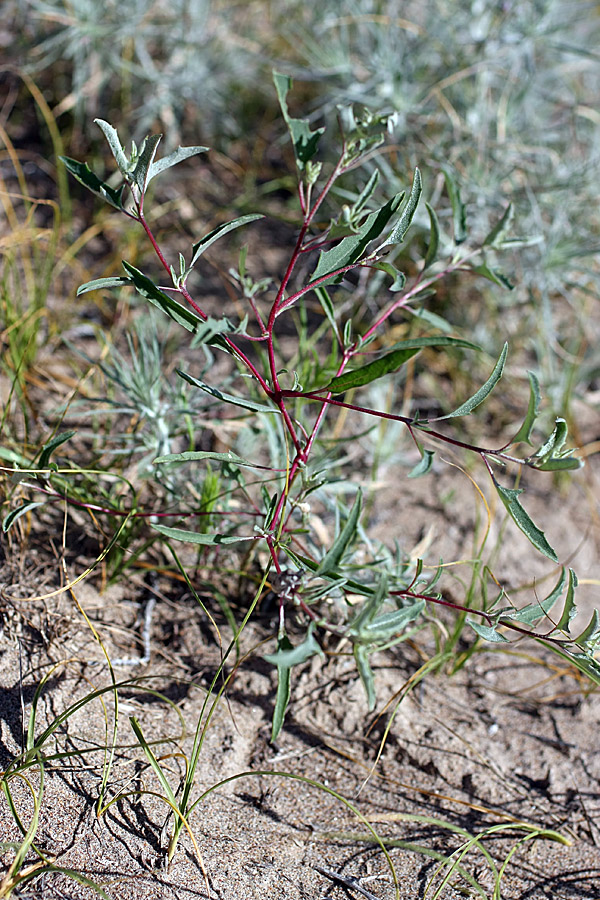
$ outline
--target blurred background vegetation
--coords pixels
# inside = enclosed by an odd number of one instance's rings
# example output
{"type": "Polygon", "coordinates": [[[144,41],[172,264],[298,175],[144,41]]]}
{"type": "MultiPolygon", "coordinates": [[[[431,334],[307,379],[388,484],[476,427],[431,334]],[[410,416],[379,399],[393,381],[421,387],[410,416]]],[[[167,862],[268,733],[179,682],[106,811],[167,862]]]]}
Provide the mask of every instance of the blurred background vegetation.
{"type": "MultiPolygon", "coordinates": [[[[166,144],[205,143],[214,148],[231,175],[227,202],[242,205],[281,189],[282,155],[286,151],[269,71],[274,67],[294,76],[300,88],[300,109],[318,121],[347,103],[396,114],[394,134],[377,161],[388,181],[404,184],[416,164],[425,171],[425,192],[437,208],[443,204],[441,166],[451,164],[460,177],[473,233],[485,234],[510,200],[515,208],[515,231],[533,242],[511,262],[516,290],[509,295],[490,286],[485,317],[472,304],[453,298],[453,306],[471,319],[478,340],[486,342],[491,307],[495,310],[505,334],[523,339],[557,411],[572,402],[574,379],[583,394],[598,391],[597,331],[591,309],[598,295],[600,120],[597,98],[600,94],[600,18],[598,4],[565,0],[422,0],[359,0],[304,3],[299,0],[169,0],[109,0],[100,6],[92,0],[20,0],[6,3],[1,38],[4,48],[2,121],[19,159],[5,152],[1,170],[9,188],[16,183],[15,162],[20,162],[28,194],[39,202],[58,199],[53,182],[59,182],[62,225],[74,234],[64,175],[55,169],[58,136],[70,155],[94,159],[105,150],[91,119],[99,115],[139,141],[149,131],[163,131],[166,144]]],[[[51,210],[38,208],[33,219],[48,219],[51,210]]]]}
{"type": "MultiPolygon", "coordinates": [[[[7,0],[0,36],[5,62],[0,73],[0,188],[6,219],[0,236],[3,268],[0,283],[3,432],[27,446],[44,435],[43,411],[61,409],[75,390],[85,398],[89,357],[67,349],[94,337],[104,364],[105,398],[129,415],[135,413],[136,338],[128,347],[117,340],[136,305],[97,294],[74,300],[80,282],[120,271],[120,260],[146,254],[140,235],[107,209],[95,206],[55,161],[60,152],[87,161],[100,172],[107,163],[107,147],[92,119],[98,115],[138,142],[150,131],[163,131],[166,149],[182,144],[208,144],[212,154],[164,179],[156,198],[162,239],[176,246],[238,212],[261,211],[276,217],[284,231],[259,232],[260,278],[276,273],[282,256],[277,252],[297,208],[293,168],[270,74],[273,67],[295,77],[294,110],[319,125],[349,104],[394,116],[392,133],[373,161],[382,171],[386,195],[406,187],[417,164],[424,173],[424,195],[444,221],[453,215],[444,191],[443,166],[450,166],[460,184],[472,235],[481,240],[511,203],[514,211],[513,232],[526,243],[500,261],[513,286],[451,278],[438,292],[435,310],[496,357],[502,340],[511,342],[510,377],[503,397],[517,418],[527,396],[526,368],[537,372],[546,398],[548,423],[564,414],[585,456],[599,448],[600,362],[599,266],[600,232],[600,9],[596,3],[561,0],[362,0],[306,2],[299,0],[105,0],[7,0]],[[129,388],[110,375],[132,361],[129,388]],[[59,353],[70,353],[68,364],[59,364],[59,353]]],[[[413,227],[423,236],[396,262],[408,270],[428,237],[429,221],[423,204],[413,227]]],[[[204,290],[223,295],[225,261],[204,272],[204,290]]],[[[455,355],[441,365],[460,396],[466,375],[455,355]]],[[[170,365],[158,360],[168,343],[158,342],[153,364],[168,374],[170,365]]],[[[330,126],[325,152],[333,159],[338,137],[330,126]]],[[[145,464],[153,451],[152,437],[140,443],[145,464]]],[[[343,185],[348,198],[355,197],[361,182],[343,185]]],[[[191,401],[179,396],[172,409],[187,409],[191,401]]]]}

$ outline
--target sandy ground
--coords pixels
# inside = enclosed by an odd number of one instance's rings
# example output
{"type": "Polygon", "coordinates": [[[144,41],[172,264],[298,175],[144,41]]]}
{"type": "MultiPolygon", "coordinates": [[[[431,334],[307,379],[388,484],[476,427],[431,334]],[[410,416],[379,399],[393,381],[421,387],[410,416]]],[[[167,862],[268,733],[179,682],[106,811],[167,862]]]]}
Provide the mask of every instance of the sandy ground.
{"type": "MultiPolygon", "coordinates": [[[[116,679],[131,682],[120,688],[116,748],[104,796],[114,801],[99,819],[96,814],[105,763],[104,747],[116,713],[110,691],[70,716],[44,744],[44,792],[35,844],[54,864],[84,873],[116,900],[211,898],[238,900],[363,897],[392,900],[396,891],[391,868],[364,819],[386,844],[402,898],[494,896],[493,866],[499,869],[510,854],[498,894],[505,900],[593,900],[600,895],[600,700],[566,663],[531,642],[518,642],[508,651],[481,650],[450,678],[445,672],[427,675],[397,706],[399,694],[436,647],[425,631],[418,644],[404,644],[375,658],[378,710],[370,716],[348,647],[330,645],[325,663],[316,658],[296,671],[287,721],[276,745],[269,743],[276,679],[258,644],[274,631],[268,610],[243,633],[240,652],[255,651],[241,663],[208,728],[198,765],[194,797],[221,780],[241,775],[203,798],[189,820],[197,847],[185,833],[172,864],[165,869],[165,805],[158,782],[134,737],[129,718],[134,715],[163,764],[173,791],[178,789],[208,686],[220,660],[219,647],[205,613],[179,587],[160,579],[150,587],[139,582],[99,592],[90,579],[64,595],[26,604],[14,598],[31,596],[33,583],[52,583],[52,565],[41,556],[19,571],[14,559],[4,563],[0,676],[0,768],[7,768],[20,751],[40,680],[51,672],[36,707],[34,735],[91,690],[110,685],[108,667],[82,611],[99,633],[111,659],[142,656],[143,612],[150,596],[157,600],[150,625],[150,660],[134,666],[115,665],[116,679]],[[438,859],[455,851],[460,865],[436,895],[448,867],[438,872],[438,859]],[[535,835],[522,824],[559,832],[564,844],[535,835]],[[468,839],[460,828],[482,840],[461,853],[468,839]],[[479,894],[465,878],[476,878],[479,894]]],[[[448,473],[435,480],[414,482],[415,499],[403,493],[402,511],[392,492],[384,490],[375,521],[383,531],[403,521],[407,542],[423,539],[425,524],[435,518],[435,551],[461,553],[473,515],[472,497],[447,519],[441,498],[448,473]]],[[[548,531],[562,558],[580,571],[582,608],[595,602],[599,572],[598,535],[590,500],[594,472],[577,475],[548,531]]],[[[506,532],[494,571],[517,586],[552,573],[515,530],[506,532]]],[[[95,891],[58,872],[44,874],[12,894],[20,898],[89,898],[95,891]]],[[[10,781],[15,804],[26,828],[32,817],[31,793],[23,778],[10,781]]],[[[0,840],[19,841],[19,833],[5,796],[0,798],[0,840]]],[[[40,767],[36,763],[26,773],[34,789],[40,789],[40,767]]],[[[530,512],[542,511],[544,497],[531,494],[530,512]]],[[[8,866],[14,853],[8,848],[2,859],[8,866]]]]}

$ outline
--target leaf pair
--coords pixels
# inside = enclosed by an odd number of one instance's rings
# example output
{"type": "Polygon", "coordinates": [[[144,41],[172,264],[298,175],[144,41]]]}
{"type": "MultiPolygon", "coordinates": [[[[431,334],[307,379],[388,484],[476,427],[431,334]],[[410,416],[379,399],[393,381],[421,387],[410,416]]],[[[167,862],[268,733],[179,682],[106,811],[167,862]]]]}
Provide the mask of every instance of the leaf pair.
{"type": "MultiPolygon", "coordinates": [[[[95,123],[100,127],[108,143],[118,168],[125,181],[131,189],[137,202],[142,199],[151,180],[162,172],[184,160],[201,153],[205,152],[209,149],[203,146],[179,147],[166,157],[156,160],[156,154],[162,135],[152,135],[145,138],[139,151],[133,142],[131,155],[127,157],[115,128],[102,119],[94,119],[95,123]]],[[[61,161],[76,179],[94,193],[121,211],[126,211],[122,199],[124,185],[117,189],[100,180],[89,168],[86,163],[81,163],[68,157],[60,157],[61,161]]]]}

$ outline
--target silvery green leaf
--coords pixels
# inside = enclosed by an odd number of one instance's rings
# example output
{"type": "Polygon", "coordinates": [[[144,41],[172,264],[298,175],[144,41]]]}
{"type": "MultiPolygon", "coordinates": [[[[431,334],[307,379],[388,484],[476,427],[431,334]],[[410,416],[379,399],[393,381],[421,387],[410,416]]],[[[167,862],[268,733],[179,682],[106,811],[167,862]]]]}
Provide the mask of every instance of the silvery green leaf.
{"type": "Polygon", "coordinates": [[[47,468],[51,456],[55,449],[67,441],[77,433],[74,431],[68,431],[56,435],[48,442],[43,447],[37,464],[38,468],[43,469],[47,468]]]}
{"type": "Polygon", "coordinates": [[[376,703],[376,697],[374,680],[374,676],[369,661],[369,652],[367,646],[355,643],[353,649],[354,656],[360,678],[365,690],[369,711],[373,710],[376,703]]]}
{"type": "Polygon", "coordinates": [[[221,237],[235,229],[257,220],[264,218],[263,214],[249,214],[218,226],[194,244],[192,250],[193,254],[189,269],[192,268],[203,253],[216,241],[221,237]]]}
{"type": "Polygon", "coordinates": [[[551,459],[557,458],[561,452],[566,440],[568,433],[568,427],[565,419],[560,417],[555,420],[555,427],[548,439],[544,444],[534,455],[533,459],[539,459],[542,464],[551,459]]]}
{"type": "MultiPolygon", "coordinates": [[[[289,666],[277,665],[278,677],[278,681],[275,707],[273,716],[272,727],[271,741],[275,741],[279,735],[283,724],[291,692],[291,670],[289,666]]],[[[288,636],[284,634],[279,637],[277,647],[277,653],[293,650],[293,646],[289,640],[288,636]]]]}
{"type": "Polygon", "coordinates": [[[264,522],[262,527],[266,530],[272,527],[273,517],[276,511],[279,498],[279,493],[274,493],[270,499],[268,504],[264,518],[264,522]]]}
{"type": "Polygon", "coordinates": [[[279,649],[273,654],[264,655],[265,660],[277,666],[281,666],[289,668],[302,663],[316,654],[323,656],[323,652],[320,647],[313,634],[314,628],[313,622],[308,629],[307,635],[304,641],[296,647],[284,648],[279,649]]]}
{"type": "Polygon", "coordinates": [[[217,545],[232,544],[247,541],[257,540],[257,535],[247,535],[211,534],[199,533],[183,529],[170,527],[152,523],[152,527],[166,537],[175,540],[188,543],[203,545],[217,545]]]}
{"type": "Polygon", "coordinates": [[[514,286],[512,283],[503,273],[496,269],[492,269],[487,263],[484,262],[479,265],[470,267],[472,272],[479,275],[496,284],[509,290],[513,290],[514,286]]]}
{"type": "Polygon", "coordinates": [[[489,233],[483,242],[483,246],[495,246],[502,241],[504,236],[510,227],[512,222],[514,210],[512,204],[510,203],[499,220],[489,233]]]}
{"type": "Polygon", "coordinates": [[[422,456],[420,460],[407,475],[407,477],[412,478],[420,477],[428,473],[432,468],[434,456],[434,451],[423,449],[422,452],[422,456]]]}
{"type": "Polygon", "coordinates": [[[177,374],[190,384],[199,388],[219,400],[247,409],[257,412],[262,412],[274,414],[280,414],[277,408],[268,406],[245,398],[223,392],[182,371],[177,369],[177,374]]]}
{"type": "Polygon", "coordinates": [[[93,120],[102,130],[120,171],[125,177],[129,177],[129,171],[130,163],[124,151],[116,129],[104,120],[97,118],[93,120]]]}
{"type": "MultiPolygon", "coordinates": [[[[402,202],[404,191],[392,198],[384,206],[368,215],[363,223],[355,234],[343,238],[338,245],[328,250],[321,251],[314,271],[311,276],[311,282],[316,281],[340,269],[353,264],[362,258],[368,245],[379,237],[402,202]]],[[[340,276],[334,276],[339,280],[340,276]]]]}
{"type": "Polygon", "coordinates": [[[361,642],[370,643],[387,641],[400,632],[420,615],[425,607],[425,601],[421,599],[410,606],[376,617],[360,631],[358,638],[361,642]]]}
{"type": "Polygon", "coordinates": [[[528,372],[528,376],[530,384],[530,394],[527,413],[524,421],[519,430],[510,443],[513,444],[522,441],[531,445],[530,434],[535,421],[537,417],[541,400],[541,396],[538,379],[533,372],[528,372]]]}
{"type": "Polygon", "coordinates": [[[293,84],[292,80],[289,76],[273,71],[273,78],[281,110],[292,140],[297,167],[300,171],[304,170],[307,164],[316,154],[320,137],[326,129],[322,128],[312,131],[307,119],[297,119],[290,116],[287,103],[287,95],[293,84]]]}
{"type": "Polygon", "coordinates": [[[466,340],[447,336],[440,335],[438,336],[405,339],[395,343],[388,348],[388,352],[404,348],[418,348],[451,346],[481,351],[481,346],[466,340]]]}
{"type": "Polygon", "coordinates": [[[378,249],[378,251],[388,245],[396,245],[402,242],[412,222],[417,209],[422,190],[422,181],[420,170],[416,167],[414,175],[412,187],[406,205],[397,222],[384,242],[378,249]]]}
{"type": "Polygon", "coordinates": [[[508,352],[508,343],[505,343],[500,356],[490,376],[483,386],[470,398],[454,411],[439,418],[443,419],[467,415],[483,402],[491,392],[502,376],[508,352]]]}
{"type": "Polygon", "coordinates": [[[569,634],[572,620],[576,617],[577,611],[574,599],[574,595],[578,582],[576,573],[571,569],[569,569],[569,582],[562,614],[555,630],[561,632],[569,634]]]}
{"type": "Polygon", "coordinates": [[[507,638],[498,632],[493,628],[467,618],[467,623],[471,626],[478,636],[490,642],[501,643],[505,643],[509,642],[507,638]]]}
{"type": "Polygon", "coordinates": [[[386,261],[379,260],[371,265],[373,268],[386,272],[392,279],[392,283],[388,289],[393,292],[401,291],[404,287],[406,282],[406,277],[404,273],[399,270],[392,264],[386,261]]]}
{"type": "Polygon", "coordinates": [[[348,546],[353,539],[356,533],[360,516],[362,509],[362,493],[359,488],[353,505],[345,524],[334,542],[321,561],[317,569],[315,574],[321,576],[331,574],[335,574],[339,565],[348,546]]]}
{"type": "Polygon", "coordinates": [[[555,604],[562,593],[566,580],[566,576],[565,569],[563,568],[557,584],[546,598],[534,602],[520,609],[503,610],[501,616],[501,620],[512,620],[527,625],[531,626],[544,617],[547,617],[550,611],[555,604]]]}
{"type": "Polygon", "coordinates": [[[108,277],[96,279],[79,286],[77,290],[77,297],[87,292],[101,289],[128,286],[134,285],[131,278],[126,276],[114,276],[112,277],[108,277]]]}
{"type": "Polygon", "coordinates": [[[373,194],[380,178],[380,173],[378,169],[375,169],[369,179],[356,201],[352,207],[352,212],[356,215],[361,212],[367,202],[373,194]]]}
{"type": "Polygon", "coordinates": [[[440,231],[438,218],[432,207],[426,201],[425,205],[429,216],[430,224],[430,239],[426,255],[424,261],[424,269],[426,269],[436,261],[439,244],[440,231]]]}
{"type": "Polygon", "coordinates": [[[357,639],[361,634],[364,628],[372,621],[376,614],[388,597],[388,579],[385,573],[381,577],[375,591],[361,606],[356,616],[348,625],[348,634],[353,636],[357,639]]]}
{"type": "Polygon", "coordinates": [[[204,460],[211,460],[230,463],[235,465],[262,469],[267,467],[256,464],[244,459],[231,451],[223,453],[212,451],[185,451],[180,453],[170,454],[158,457],[152,461],[154,464],[175,463],[181,463],[204,460]]]}
{"type": "Polygon", "coordinates": [[[460,192],[454,173],[447,167],[442,168],[444,176],[453,214],[454,232],[455,243],[459,244],[465,241],[467,236],[466,229],[466,209],[464,204],[461,199],[460,192]]]}
{"type": "Polygon", "coordinates": [[[338,335],[338,328],[335,316],[333,304],[325,287],[320,286],[316,288],[314,292],[317,297],[326,316],[335,334],[338,335]]]}
{"type": "Polygon", "coordinates": [[[551,471],[576,470],[580,468],[584,465],[584,461],[576,457],[566,455],[558,458],[549,458],[546,462],[539,464],[536,463],[534,467],[539,471],[551,471]]]}
{"type": "Polygon", "coordinates": [[[191,332],[195,332],[202,324],[202,320],[195,312],[181,304],[154,284],[152,280],[128,262],[123,261],[123,266],[129,276],[132,283],[140,295],[147,299],[154,305],[161,309],[172,319],[191,332]]]}
{"type": "Polygon", "coordinates": [[[147,184],[150,179],[149,175],[162,135],[158,134],[149,136],[145,138],[134,168],[132,174],[133,180],[142,194],[145,192],[147,184]]]}
{"type": "Polygon", "coordinates": [[[515,523],[537,549],[554,562],[558,562],[558,558],[555,552],[546,539],[544,534],[533,522],[518,500],[519,495],[523,493],[522,489],[510,489],[502,487],[494,478],[494,484],[507,511],[515,523]]]}
{"type": "Polygon", "coordinates": [[[10,512],[4,519],[2,523],[2,529],[4,533],[8,532],[12,525],[22,516],[34,509],[42,505],[46,501],[26,501],[10,512]]]}
{"type": "MultiPolygon", "coordinates": [[[[569,653],[564,652],[559,654],[571,663],[594,682],[596,685],[600,685],[600,661],[588,654],[571,652],[569,653]]],[[[556,652],[555,645],[551,648],[556,652]]]]}
{"type": "Polygon", "coordinates": [[[191,157],[208,151],[209,147],[199,146],[181,147],[180,145],[175,151],[160,159],[152,162],[150,166],[146,183],[147,184],[156,176],[167,169],[191,157]]]}
{"type": "Polygon", "coordinates": [[[87,163],[81,163],[68,157],[60,156],[60,160],[71,174],[82,184],[95,194],[100,197],[118,210],[123,211],[122,197],[124,186],[114,189],[104,182],[99,179],[89,168],[87,163]]]}
{"type": "Polygon", "coordinates": [[[586,649],[586,651],[594,652],[600,640],[600,615],[597,609],[594,609],[589,624],[577,638],[577,644],[586,649]]]}
{"type": "Polygon", "coordinates": [[[225,317],[218,319],[208,316],[207,318],[199,322],[194,329],[194,336],[191,343],[191,348],[195,348],[202,344],[209,344],[230,353],[231,349],[223,339],[223,335],[238,333],[243,332],[247,326],[248,316],[244,317],[237,327],[233,325],[230,320],[225,317]]]}

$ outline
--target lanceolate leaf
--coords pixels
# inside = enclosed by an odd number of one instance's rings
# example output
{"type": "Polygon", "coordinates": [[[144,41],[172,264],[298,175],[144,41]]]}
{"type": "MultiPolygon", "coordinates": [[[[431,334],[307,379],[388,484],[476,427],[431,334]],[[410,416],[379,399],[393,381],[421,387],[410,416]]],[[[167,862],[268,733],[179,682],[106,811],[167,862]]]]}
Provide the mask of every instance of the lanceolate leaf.
{"type": "Polygon", "coordinates": [[[425,205],[429,216],[430,224],[430,240],[424,262],[424,269],[426,269],[435,262],[437,255],[439,244],[440,231],[438,219],[436,214],[432,207],[427,202],[425,205]]]}
{"type": "Polygon", "coordinates": [[[207,384],[180,370],[176,370],[178,375],[191,384],[201,389],[215,398],[234,405],[257,412],[264,412],[274,414],[280,414],[277,408],[268,406],[245,398],[223,392],[207,384]]]}
{"type": "Polygon", "coordinates": [[[123,210],[122,197],[124,186],[114,189],[102,181],[91,171],[86,163],[81,163],[68,157],[60,156],[59,158],[68,170],[79,182],[118,210],[123,210]]]}
{"type": "Polygon", "coordinates": [[[189,331],[194,332],[202,322],[201,318],[194,312],[181,304],[155,285],[153,281],[136,268],[124,260],[122,265],[128,273],[132,283],[140,295],[147,299],[154,305],[161,309],[171,318],[189,331]]]}
{"type": "Polygon", "coordinates": [[[535,457],[543,463],[548,461],[549,459],[557,457],[561,452],[567,438],[568,430],[566,421],[562,418],[555,419],[555,426],[550,436],[543,446],[536,452],[535,457]]]}
{"type": "Polygon", "coordinates": [[[323,575],[327,575],[336,572],[346,550],[356,533],[360,516],[362,509],[362,492],[359,490],[346,522],[336,539],[321,561],[315,572],[316,576],[323,575]]]}
{"type": "Polygon", "coordinates": [[[471,271],[483,277],[496,284],[509,290],[513,290],[514,286],[510,281],[503,273],[496,269],[492,269],[487,263],[483,263],[478,266],[472,266],[471,271]]]}
{"type": "Polygon", "coordinates": [[[55,449],[75,435],[76,431],[68,431],[56,435],[48,442],[43,447],[37,464],[40,469],[44,469],[48,466],[50,458],[55,449]]]}
{"type": "Polygon", "coordinates": [[[358,644],[354,644],[353,650],[356,664],[367,698],[368,706],[369,710],[373,710],[375,706],[376,700],[374,677],[369,661],[368,654],[368,648],[364,645],[358,644]]]}
{"type": "MultiPolygon", "coordinates": [[[[275,741],[279,735],[284,722],[285,714],[289,703],[291,688],[291,670],[289,666],[277,665],[278,678],[278,682],[275,706],[272,724],[272,733],[271,740],[275,741]]],[[[293,646],[289,640],[288,636],[284,634],[278,639],[277,653],[293,650],[293,646]]]]}
{"type": "Polygon", "coordinates": [[[485,383],[475,394],[459,407],[451,413],[441,417],[443,419],[466,415],[470,413],[485,400],[502,376],[503,371],[507,356],[508,348],[508,344],[505,343],[499,359],[494,368],[493,372],[485,383]]]}
{"type": "Polygon", "coordinates": [[[198,533],[183,529],[175,528],[152,523],[153,528],[168,538],[188,543],[203,545],[215,545],[232,544],[257,539],[258,535],[246,535],[210,534],[198,533]]]}
{"type": "Polygon", "coordinates": [[[545,471],[552,471],[568,469],[577,469],[582,466],[583,461],[571,455],[572,451],[563,449],[568,433],[568,427],[566,421],[562,418],[556,418],[555,426],[552,433],[546,442],[529,461],[534,464],[535,468],[545,471]]]}
{"type": "Polygon", "coordinates": [[[208,151],[209,147],[199,146],[181,147],[180,145],[176,150],[166,156],[152,162],[149,169],[147,180],[147,184],[157,175],[182,161],[194,156],[208,151]]]}
{"type": "Polygon", "coordinates": [[[392,279],[392,283],[389,288],[389,290],[395,292],[403,289],[406,282],[406,276],[392,264],[386,261],[380,260],[372,264],[373,268],[386,272],[392,279]]]}
{"type": "Polygon", "coordinates": [[[4,519],[2,523],[2,529],[5,533],[9,531],[10,527],[22,516],[42,505],[46,501],[27,501],[11,511],[4,519]]]}
{"type": "Polygon", "coordinates": [[[395,371],[418,352],[419,348],[403,348],[394,351],[360,368],[345,373],[333,379],[323,390],[334,393],[341,393],[350,389],[365,385],[391,372],[395,371]]]}
{"type": "Polygon", "coordinates": [[[492,229],[484,241],[483,246],[494,246],[501,242],[512,222],[513,214],[513,206],[509,203],[501,218],[492,229]]]}
{"type": "Polygon", "coordinates": [[[407,477],[412,478],[420,477],[428,473],[432,468],[434,456],[434,451],[423,449],[421,459],[408,474],[407,477]]]}
{"type": "Polygon", "coordinates": [[[316,295],[327,318],[330,323],[335,334],[339,336],[339,331],[335,316],[333,304],[325,287],[320,286],[320,287],[315,288],[314,292],[316,295]]]}
{"type": "Polygon", "coordinates": [[[389,640],[403,630],[407,625],[421,614],[425,606],[425,600],[419,599],[411,606],[378,616],[361,631],[359,639],[364,642],[380,642],[389,640]]]}
{"type": "Polygon", "coordinates": [[[534,467],[540,471],[576,470],[582,467],[583,463],[581,459],[571,456],[565,456],[557,458],[549,458],[546,462],[539,464],[536,463],[534,467]]]}
{"type": "Polygon", "coordinates": [[[530,385],[530,394],[527,413],[524,421],[521,427],[510,443],[514,444],[521,441],[526,442],[531,445],[530,434],[535,421],[537,417],[541,400],[541,396],[538,379],[533,372],[528,372],[528,376],[530,385]]]}
{"type": "Polygon", "coordinates": [[[93,122],[98,125],[103,132],[120,171],[126,177],[129,172],[129,161],[124,151],[116,129],[104,120],[97,118],[93,122]]]}
{"type": "Polygon", "coordinates": [[[596,646],[600,641],[600,616],[597,609],[594,609],[589,624],[577,639],[577,643],[587,650],[594,651],[596,646]]]}
{"type": "Polygon", "coordinates": [[[449,168],[443,168],[443,172],[450,201],[453,213],[454,233],[455,242],[458,244],[462,243],[466,238],[466,209],[461,199],[459,188],[453,173],[449,168]]]}
{"type": "Polygon", "coordinates": [[[498,632],[493,627],[487,626],[473,620],[467,619],[467,622],[479,636],[485,640],[498,643],[504,643],[508,642],[508,639],[498,632]]]}
{"type": "Polygon", "coordinates": [[[287,95],[293,84],[291,77],[273,71],[273,78],[283,116],[291,136],[297,165],[299,170],[304,170],[306,163],[310,161],[316,153],[320,136],[326,130],[322,127],[313,132],[306,119],[299,119],[293,118],[288,114],[287,95]]]}
{"type": "Polygon", "coordinates": [[[502,621],[507,620],[512,620],[527,625],[533,625],[548,614],[559,598],[564,588],[566,580],[566,575],[564,567],[558,581],[554,588],[547,597],[532,603],[520,609],[515,609],[502,612],[500,617],[502,621]]]}
{"type": "Polygon", "coordinates": [[[311,281],[315,281],[339,269],[354,263],[362,258],[368,245],[379,237],[399,206],[404,196],[404,191],[394,197],[378,210],[369,214],[355,235],[351,235],[342,239],[338,245],[320,253],[316,268],[311,277],[311,281]]]}
{"type": "Polygon", "coordinates": [[[556,627],[557,631],[569,634],[571,621],[575,618],[577,611],[574,601],[574,595],[578,582],[576,574],[572,569],[569,569],[569,582],[563,610],[561,617],[556,627]]]}
{"type": "Polygon", "coordinates": [[[223,453],[210,451],[187,451],[177,454],[170,454],[153,459],[154,464],[171,463],[178,463],[205,460],[212,460],[225,462],[240,466],[256,468],[267,468],[269,467],[259,465],[246,460],[232,452],[227,452],[223,453]]]}
{"type": "Polygon", "coordinates": [[[250,214],[238,218],[215,228],[192,246],[193,254],[190,266],[191,269],[203,253],[216,241],[221,237],[235,229],[265,217],[260,214],[250,214]]]}
{"type": "Polygon", "coordinates": [[[544,643],[557,655],[566,660],[590,678],[596,685],[600,685],[600,661],[595,658],[589,653],[576,652],[566,648],[557,645],[556,643],[552,644],[541,641],[539,643],[544,643]]]}
{"type": "Polygon", "coordinates": [[[149,175],[162,135],[158,134],[149,136],[145,138],[132,173],[133,180],[142,194],[145,192],[149,179],[149,175]]]}
{"type": "Polygon", "coordinates": [[[372,195],[380,179],[380,173],[378,169],[375,169],[369,179],[363,190],[352,207],[352,212],[356,215],[361,212],[365,205],[372,195]]]}
{"type": "Polygon", "coordinates": [[[384,242],[378,250],[388,245],[395,245],[402,242],[411,224],[417,209],[422,190],[422,180],[420,171],[417,167],[415,170],[412,188],[405,207],[400,216],[398,221],[384,242]]]}
{"type": "Polygon", "coordinates": [[[99,278],[83,284],[78,287],[77,292],[77,297],[87,292],[102,289],[116,288],[133,285],[132,279],[126,276],[114,276],[112,277],[99,278]]]}
{"type": "Polygon", "coordinates": [[[494,483],[500,497],[507,511],[513,520],[530,541],[537,549],[554,562],[558,562],[558,558],[555,552],[546,539],[544,533],[536,526],[520,503],[518,498],[523,491],[520,489],[510,489],[502,487],[494,478],[494,483]]]}
{"type": "Polygon", "coordinates": [[[322,651],[313,634],[314,627],[310,625],[305,640],[299,645],[295,647],[280,648],[273,654],[265,655],[265,659],[275,665],[289,668],[302,663],[316,654],[322,655],[322,651]]]}
{"type": "Polygon", "coordinates": [[[380,579],[375,592],[363,603],[354,619],[348,625],[348,634],[358,640],[364,629],[374,618],[376,614],[385,602],[388,596],[388,578],[384,572],[380,579]]]}
{"type": "Polygon", "coordinates": [[[405,348],[423,348],[428,347],[451,346],[476,350],[481,350],[480,346],[467,340],[440,335],[438,336],[415,338],[398,341],[388,348],[389,351],[405,348]]]}

